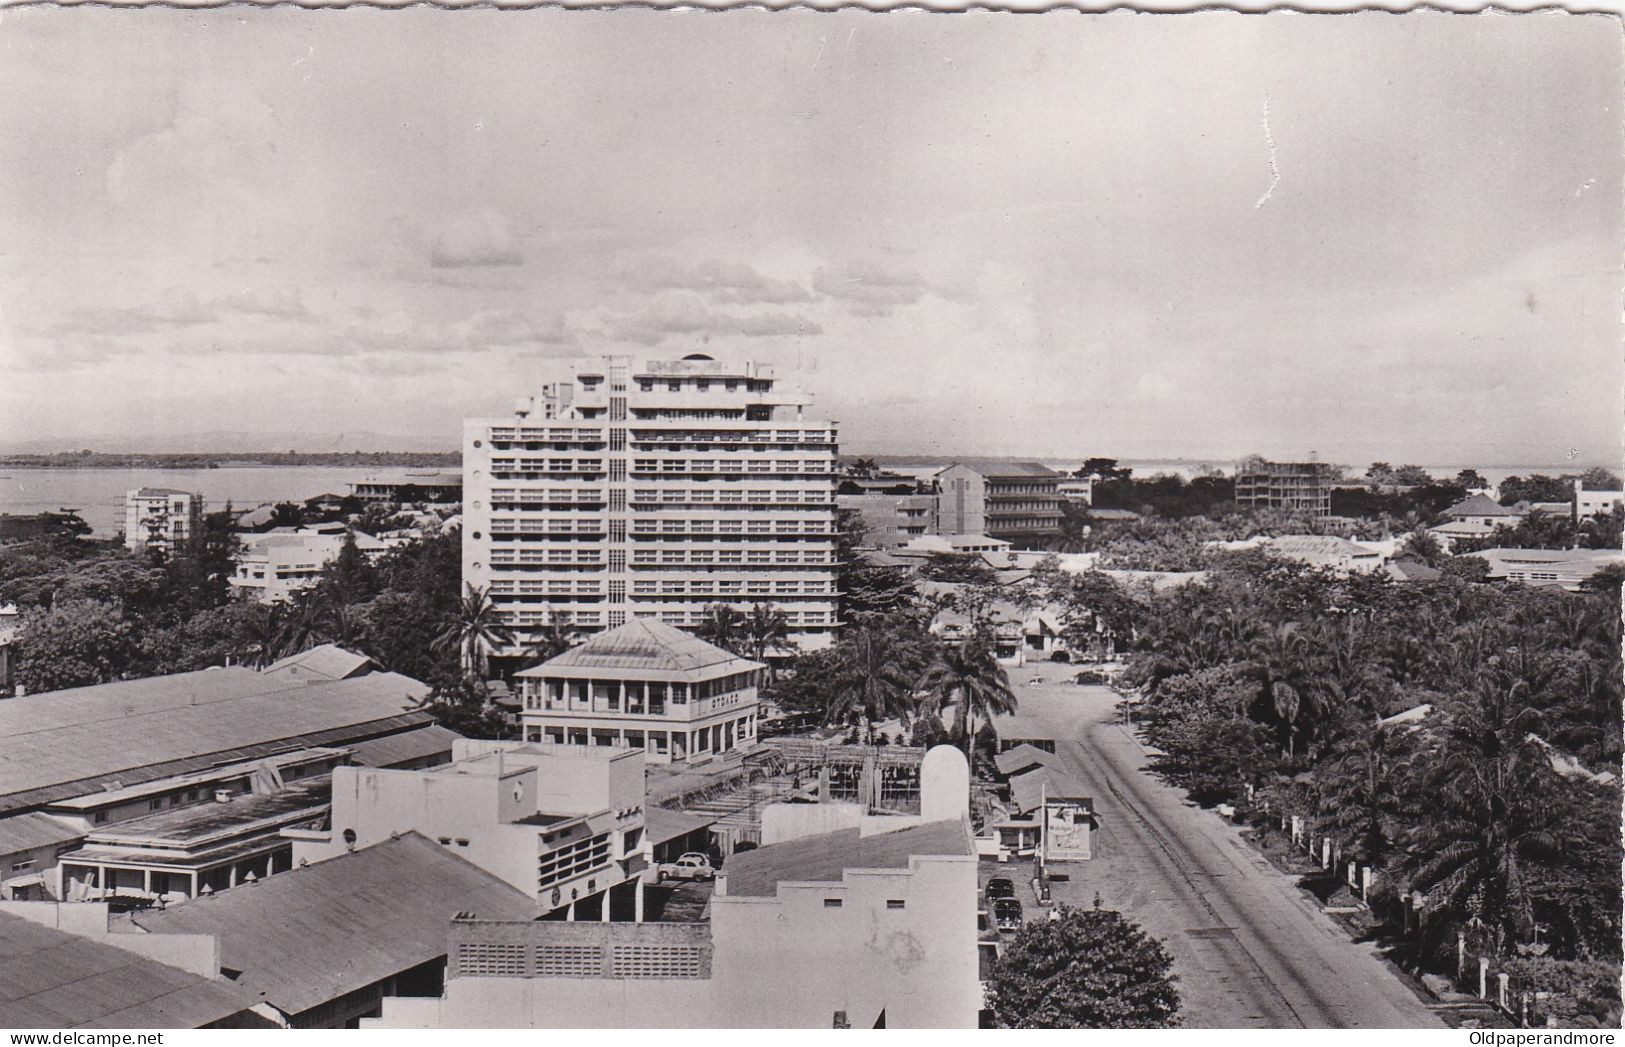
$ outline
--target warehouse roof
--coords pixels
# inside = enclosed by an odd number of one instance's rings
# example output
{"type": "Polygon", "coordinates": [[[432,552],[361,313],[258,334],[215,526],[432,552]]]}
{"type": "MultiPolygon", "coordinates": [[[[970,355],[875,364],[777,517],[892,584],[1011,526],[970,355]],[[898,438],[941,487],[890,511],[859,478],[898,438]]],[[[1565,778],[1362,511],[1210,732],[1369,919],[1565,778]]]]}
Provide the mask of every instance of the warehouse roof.
{"type": "Polygon", "coordinates": [[[262,674],[275,677],[282,676],[299,681],[344,679],[363,674],[370,668],[376,668],[375,663],[367,656],[347,650],[329,642],[276,661],[262,670],[262,674]]]}
{"type": "Polygon", "coordinates": [[[0,913],[0,1028],[56,1028],[172,1029],[201,1027],[231,1017],[255,1005],[251,995],[226,982],[206,978],[102,943],[35,923],[7,913],[0,913]]]}
{"type": "Polygon", "coordinates": [[[404,764],[431,757],[444,755],[449,759],[453,749],[453,743],[462,736],[440,724],[431,724],[416,729],[365,740],[347,746],[351,751],[356,762],[364,766],[380,768],[397,767],[404,764]]]}
{"type": "Polygon", "coordinates": [[[589,670],[608,669],[633,671],[649,679],[671,679],[708,678],[723,674],[762,668],[760,663],[747,660],[674,627],[651,618],[636,618],[619,627],[597,634],[576,647],[517,675],[531,677],[554,676],[591,676],[602,675],[589,670]]]}
{"type": "MultiPolygon", "coordinates": [[[[97,716],[90,710],[49,726],[0,725],[0,814],[92,792],[111,785],[125,786],[304,746],[342,744],[430,722],[433,717],[416,706],[428,688],[399,674],[385,673],[344,680],[302,685],[282,680],[268,693],[194,693],[192,703],[158,702],[126,714],[97,716]]],[[[49,695],[36,695],[45,701],[35,703],[49,723],[49,695]]],[[[105,701],[116,710],[122,692],[110,691],[105,701]]],[[[57,700],[75,702],[76,691],[58,692],[57,700]]],[[[174,678],[136,681],[146,686],[174,678]]],[[[12,698],[0,707],[30,701],[12,698]]],[[[197,692],[196,680],[187,680],[185,686],[197,692]]]]}
{"type": "Polygon", "coordinates": [[[856,827],[784,841],[730,856],[724,871],[727,896],[773,896],[781,882],[839,882],[847,869],[869,869],[908,868],[912,856],[944,855],[957,856],[974,854],[965,826],[959,819],[949,819],[866,836],[856,827]]]}
{"type": "Polygon", "coordinates": [[[533,900],[421,835],[409,833],[380,844],[167,909],[141,911],[126,917],[137,926],[153,933],[209,934],[218,937],[222,968],[241,972],[236,983],[288,1015],[294,1015],[445,955],[450,921],[464,911],[492,920],[530,920],[538,914],[533,900]]]}
{"type": "Polygon", "coordinates": [[[144,713],[227,700],[284,689],[291,685],[287,680],[267,677],[244,667],[223,667],[142,679],[124,681],[32,694],[0,701],[0,737],[53,730],[68,725],[113,721],[144,713]]]}
{"type": "Polygon", "coordinates": [[[86,834],[39,812],[29,812],[6,818],[0,818],[0,855],[14,854],[33,849],[58,845],[82,839],[86,834]]]}

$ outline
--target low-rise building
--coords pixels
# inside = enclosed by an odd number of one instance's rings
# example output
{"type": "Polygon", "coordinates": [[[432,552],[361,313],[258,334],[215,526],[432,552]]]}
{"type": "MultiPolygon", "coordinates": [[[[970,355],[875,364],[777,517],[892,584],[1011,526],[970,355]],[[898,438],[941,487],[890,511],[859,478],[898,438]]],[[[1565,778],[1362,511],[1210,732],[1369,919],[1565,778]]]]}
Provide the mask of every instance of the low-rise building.
{"type": "Polygon", "coordinates": [[[641,919],[643,900],[641,874],[648,864],[644,818],[644,765],[642,751],[601,747],[544,746],[459,739],[451,763],[423,771],[342,766],[333,771],[330,829],[292,833],[294,861],[320,862],[351,850],[369,847],[403,833],[418,832],[528,896],[541,911],[565,919],[641,919]]]}
{"type": "Polygon", "coordinates": [[[326,807],[320,784],[336,762],[419,765],[449,758],[455,734],[438,726],[420,704],[428,687],[398,674],[380,673],[343,680],[315,681],[233,667],[42,693],[0,701],[0,737],[6,740],[0,764],[0,876],[8,896],[151,899],[231,886],[252,871],[259,877],[287,868],[288,844],[278,837],[282,827],[319,819],[326,807]],[[223,789],[231,802],[216,802],[223,789]]]}
{"type": "Polygon", "coordinates": [[[948,746],[928,752],[922,767],[921,814],[912,816],[869,816],[860,805],[771,805],[764,814],[762,847],[731,856],[719,877],[708,913],[695,922],[593,924],[460,918],[452,922],[446,989],[440,999],[386,999],[380,1019],[363,1023],[367,1028],[728,1028],[773,1026],[811,1028],[976,1028],[982,1000],[977,953],[977,868],[967,812],[969,776],[963,755],[948,746]]]}
{"type": "Polygon", "coordinates": [[[737,656],[653,618],[638,618],[596,636],[541,665],[519,672],[523,707],[520,718],[525,740],[545,745],[594,746],[644,749],[650,762],[705,760],[756,744],[759,711],[758,688],[766,666],[737,656]]]}
{"type": "Polygon", "coordinates": [[[371,476],[351,485],[351,496],[363,501],[402,504],[459,502],[462,498],[463,478],[460,471],[433,471],[409,472],[397,480],[371,476]]]}
{"type": "Polygon", "coordinates": [[[1607,565],[1625,563],[1625,553],[1617,549],[1592,550],[1588,549],[1554,550],[1544,549],[1490,548],[1472,554],[1489,563],[1488,579],[1513,581],[1536,587],[1560,587],[1570,591],[1579,591],[1584,582],[1607,565]]]}
{"type": "Polygon", "coordinates": [[[940,532],[948,534],[982,534],[1028,548],[1041,547],[1059,532],[1061,516],[1060,474],[1036,462],[1008,462],[980,459],[958,460],[934,476],[939,490],[938,520],[940,532]]]}
{"type": "Polygon", "coordinates": [[[1575,479],[1573,504],[1576,518],[1582,520],[1595,516],[1606,515],[1614,511],[1616,507],[1625,506],[1625,491],[1609,490],[1586,490],[1581,479],[1575,479]]]}
{"type": "Polygon", "coordinates": [[[863,523],[863,542],[880,550],[889,550],[921,536],[936,534],[936,506],[939,498],[937,492],[904,476],[896,483],[883,484],[868,480],[843,480],[835,491],[835,507],[843,512],[854,512],[863,523]]]}
{"type": "Polygon", "coordinates": [[[200,494],[167,488],[143,487],[127,491],[125,519],[125,546],[133,552],[157,550],[171,556],[184,549],[193,538],[202,535],[203,500],[200,494]]]}
{"type": "MultiPolygon", "coordinates": [[[[261,534],[241,535],[235,570],[229,582],[235,592],[249,599],[264,603],[286,602],[301,591],[317,584],[328,564],[337,558],[346,540],[346,535],[328,530],[280,528],[261,534]]],[[[376,560],[390,549],[388,544],[362,532],[354,532],[355,547],[370,560],[376,560]]]]}
{"type": "Polygon", "coordinates": [[[1343,574],[1373,572],[1379,570],[1386,560],[1379,550],[1337,536],[1327,535],[1282,535],[1267,542],[1262,546],[1272,555],[1316,567],[1328,568],[1343,574]]]}
{"type": "Polygon", "coordinates": [[[13,1030],[251,1028],[269,1025],[252,1011],[258,1002],[251,992],[222,977],[213,960],[213,942],[195,939],[153,943],[142,936],[109,933],[105,907],[70,907],[68,913],[47,902],[0,902],[0,1027],[13,1030]]]}
{"type": "Polygon", "coordinates": [[[217,942],[218,969],[256,1001],[255,1010],[275,1025],[294,1028],[355,1028],[362,1018],[379,1015],[383,997],[439,996],[443,986],[449,925],[458,914],[476,914],[482,919],[526,921],[537,914],[531,898],[465,860],[461,855],[409,831],[365,848],[204,900],[133,913],[113,922],[131,938],[207,937],[217,942]]]}
{"type": "Polygon", "coordinates": [[[1093,477],[1068,477],[1060,481],[1057,486],[1057,492],[1065,501],[1075,505],[1087,507],[1092,504],[1093,487],[1096,481],[1093,477]]]}

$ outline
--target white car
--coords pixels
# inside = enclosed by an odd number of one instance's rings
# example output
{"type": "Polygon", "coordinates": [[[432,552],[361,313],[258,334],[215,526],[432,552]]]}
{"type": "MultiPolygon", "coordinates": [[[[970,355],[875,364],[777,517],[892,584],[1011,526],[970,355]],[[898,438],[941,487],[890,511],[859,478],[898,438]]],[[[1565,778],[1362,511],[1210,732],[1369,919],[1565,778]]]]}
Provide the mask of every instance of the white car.
{"type": "Polygon", "coordinates": [[[711,864],[707,855],[696,852],[689,852],[682,855],[674,862],[659,864],[657,871],[657,880],[686,880],[707,881],[715,879],[716,870],[711,864]]]}

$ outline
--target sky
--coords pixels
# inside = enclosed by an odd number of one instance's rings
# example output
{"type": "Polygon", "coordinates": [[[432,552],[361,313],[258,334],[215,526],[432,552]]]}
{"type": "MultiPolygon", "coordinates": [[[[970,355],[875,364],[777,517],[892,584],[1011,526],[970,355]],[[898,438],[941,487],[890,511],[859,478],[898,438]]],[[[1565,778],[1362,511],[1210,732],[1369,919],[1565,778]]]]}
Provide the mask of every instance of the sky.
{"type": "Polygon", "coordinates": [[[982,14],[650,11],[244,10],[41,8],[0,13],[0,447],[162,443],[184,433],[357,434],[378,445],[456,447],[461,417],[501,414],[571,357],[602,353],[750,358],[798,375],[853,452],[1222,457],[1246,454],[1475,464],[1618,462],[1621,440],[1622,53],[1618,21],[1590,16],[982,14]]]}

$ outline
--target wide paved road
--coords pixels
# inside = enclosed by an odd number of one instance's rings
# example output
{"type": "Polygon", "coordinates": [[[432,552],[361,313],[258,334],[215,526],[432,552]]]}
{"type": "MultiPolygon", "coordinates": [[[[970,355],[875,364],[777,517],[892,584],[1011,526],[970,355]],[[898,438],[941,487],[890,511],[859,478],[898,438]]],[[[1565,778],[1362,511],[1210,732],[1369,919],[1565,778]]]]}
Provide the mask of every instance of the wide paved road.
{"type": "Polygon", "coordinates": [[[1165,943],[1175,958],[1186,1027],[1343,1028],[1435,1028],[1444,1025],[1368,945],[1355,944],[1288,876],[1275,869],[1217,814],[1197,808],[1146,770],[1146,753],[1128,730],[1116,723],[1115,697],[1108,689],[1073,685],[1069,666],[1043,664],[1012,671],[1023,719],[1034,717],[1058,729],[1057,755],[1091,788],[1100,823],[1092,861],[1053,867],[1071,874],[1071,882],[1054,885],[1057,901],[1088,906],[1099,896],[1102,907],[1123,912],[1165,943]]]}

